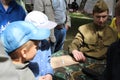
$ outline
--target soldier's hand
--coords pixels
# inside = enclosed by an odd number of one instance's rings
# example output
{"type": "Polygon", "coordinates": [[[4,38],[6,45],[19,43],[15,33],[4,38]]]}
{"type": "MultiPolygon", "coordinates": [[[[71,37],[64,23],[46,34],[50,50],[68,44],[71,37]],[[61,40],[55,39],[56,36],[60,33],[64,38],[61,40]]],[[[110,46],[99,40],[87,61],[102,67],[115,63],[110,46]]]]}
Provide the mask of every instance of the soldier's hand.
{"type": "Polygon", "coordinates": [[[73,50],[72,52],[73,56],[74,57],[76,61],[83,61],[83,63],[86,59],[83,53],[77,50],[73,50]]]}

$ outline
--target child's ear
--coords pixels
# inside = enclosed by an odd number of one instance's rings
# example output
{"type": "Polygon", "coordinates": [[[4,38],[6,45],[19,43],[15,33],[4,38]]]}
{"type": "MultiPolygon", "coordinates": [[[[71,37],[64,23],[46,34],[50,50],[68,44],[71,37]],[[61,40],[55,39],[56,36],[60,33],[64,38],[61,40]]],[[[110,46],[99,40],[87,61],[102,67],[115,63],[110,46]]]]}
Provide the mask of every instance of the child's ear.
{"type": "Polygon", "coordinates": [[[26,58],[27,54],[26,55],[27,51],[26,48],[24,48],[21,50],[21,54],[23,58],[26,58]]]}

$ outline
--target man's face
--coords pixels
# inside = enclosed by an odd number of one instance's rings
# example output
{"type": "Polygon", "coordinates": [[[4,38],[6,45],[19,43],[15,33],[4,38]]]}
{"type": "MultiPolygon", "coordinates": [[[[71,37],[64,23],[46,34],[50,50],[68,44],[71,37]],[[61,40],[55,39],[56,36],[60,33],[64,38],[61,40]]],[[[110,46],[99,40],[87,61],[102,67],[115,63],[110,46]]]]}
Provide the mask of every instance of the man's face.
{"type": "Polygon", "coordinates": [[[108,11],[104,11],[106,12],[96,13],[93,14],[94,23],[100,27],[103,27],[106,22],[108,18],[108,11]]]}

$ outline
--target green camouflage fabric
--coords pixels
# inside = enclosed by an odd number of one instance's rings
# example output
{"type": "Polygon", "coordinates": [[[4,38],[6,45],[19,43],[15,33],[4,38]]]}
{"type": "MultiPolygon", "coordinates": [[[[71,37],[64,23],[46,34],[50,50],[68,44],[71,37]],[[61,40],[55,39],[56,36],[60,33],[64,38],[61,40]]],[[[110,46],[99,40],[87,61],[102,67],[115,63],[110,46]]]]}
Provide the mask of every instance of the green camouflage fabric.
{"type": "MultiPolygon", "coordinates": [[[[100,74],[102,74],[103,70],[104,72],[105,66],[105,62],[106,64],[105,60],[98,60],[90,58],[87,58],[86,62],[85,63],[79,62],[81,63],[72,65],[59,68],[55,69],[54,72],[55,72],[53,78],[53,80],[93,80],[93,78],[89,76],[88,76],[81,71],[83,67],[84,69],[86,67],[91,69],[94,70],[100,74]]],[[[58,56],[65,55],[69,54],[65,51],[59,51],[53,54],[52,55],[52,56],[56,56],[57,57],[58,56]]]]}

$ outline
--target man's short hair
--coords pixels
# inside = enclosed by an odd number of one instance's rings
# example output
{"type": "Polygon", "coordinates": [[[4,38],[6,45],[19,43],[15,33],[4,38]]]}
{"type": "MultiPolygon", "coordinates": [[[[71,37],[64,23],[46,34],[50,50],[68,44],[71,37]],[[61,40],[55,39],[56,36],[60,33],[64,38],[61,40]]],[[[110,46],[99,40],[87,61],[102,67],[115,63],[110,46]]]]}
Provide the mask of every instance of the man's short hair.
{"type": "Polygon", "coordinates": [[[107,5],[104,0],[98,0],[94,6],[93,9],[93,13],[100,13],[106,11],[110,12],[109,11],[109,9],[107,5]]]}

